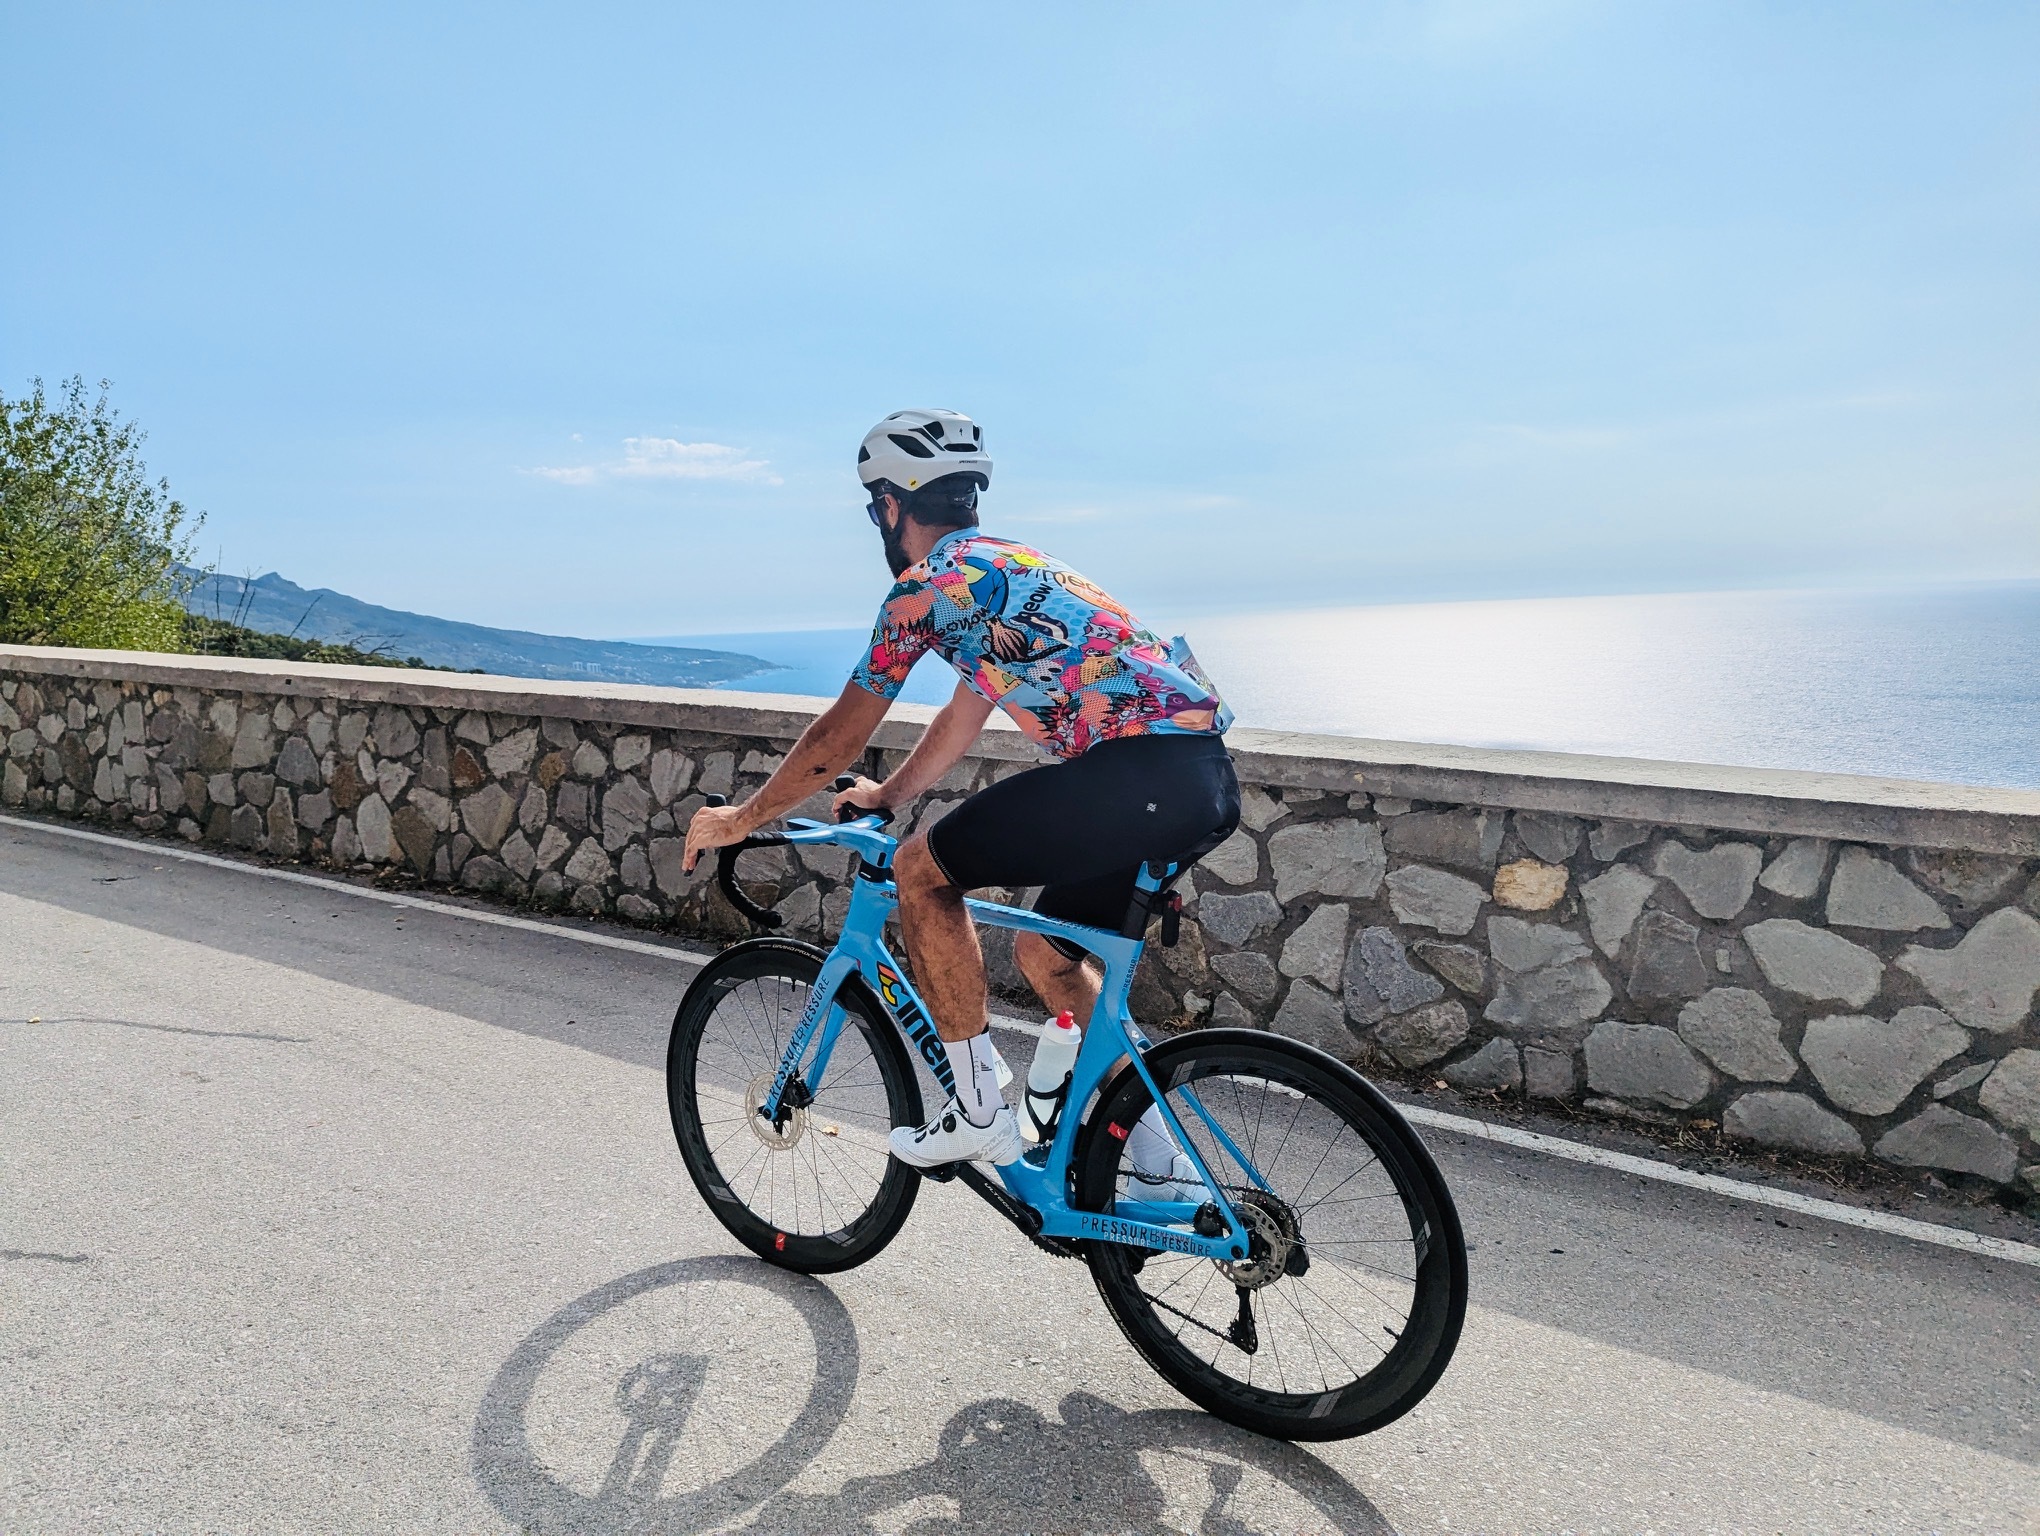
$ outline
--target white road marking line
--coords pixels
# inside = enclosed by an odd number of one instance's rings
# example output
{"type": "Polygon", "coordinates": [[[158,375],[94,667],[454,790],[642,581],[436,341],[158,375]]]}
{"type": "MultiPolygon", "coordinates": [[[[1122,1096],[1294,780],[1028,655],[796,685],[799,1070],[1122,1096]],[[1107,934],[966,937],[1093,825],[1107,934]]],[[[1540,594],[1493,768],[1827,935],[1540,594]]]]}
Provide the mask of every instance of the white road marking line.
{"type": "MultiPolygon", "coordinates": [[[[1976,1233],[1755,1184],[1512,1127],[1485,1122],[1398,1100],[1397,1107],[1412,1123],[1566,1160],[1793,1212],[1835,1223],[2040,1268],[2040,1246],[1976,1233]]],[[[122,837],[0,814],[0,824],[296,884],[383,903],[699,966],[712,957],[699,952],[454,905],[433,899],[385,891],[298,872],[250,864],[160,842],[122,837]]],[[[1031,1035],[1032,1024],[995,1015],[994,1022],[1031,1035]]]]}
{"type": "Polygon", "coordinates": [[[2040,1246],[1967,1231],[1687,1169],[1649,1159],[1511,1127],[1484,1122],[1397,1100],[1397,1108],[1412,1123],[1573,1161],[1823,1219],[1828,1221],[2040,1268],[2040,1246]]]}
{"type": "Polygon", "coordinates": [[[382,890],[300,872],[245,863],[157,841],[116,836],[0,814],[0,825],[12,826],[304,886],[399,907],[458,917],[479,923],[534,932],[616,950],[644,954],[694,965],[704,964],[713,956],[675,946],[662,945],[509,915],[467,908],[439,900],[382,890]]]}

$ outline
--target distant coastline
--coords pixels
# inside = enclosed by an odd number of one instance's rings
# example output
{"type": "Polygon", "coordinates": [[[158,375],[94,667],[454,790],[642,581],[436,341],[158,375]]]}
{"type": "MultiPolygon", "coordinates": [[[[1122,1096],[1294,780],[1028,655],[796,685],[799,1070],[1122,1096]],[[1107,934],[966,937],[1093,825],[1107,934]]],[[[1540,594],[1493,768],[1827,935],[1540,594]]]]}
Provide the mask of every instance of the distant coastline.
{"type": "Polygon", "coordinates": [[[773,670],[774,663],[756,656],[690,645],[640,645],[626,641],[584,639],[488,627],[381,607],[329,589],[306,589],[274,572],[254,579],[215,575],[200,577],[185,601],[190,611],[262,631],[355,646],[400,657],[415,656],[434,666],[554,680],[590,680],[680,687],[717,687],[753,678],[773,670]]]}

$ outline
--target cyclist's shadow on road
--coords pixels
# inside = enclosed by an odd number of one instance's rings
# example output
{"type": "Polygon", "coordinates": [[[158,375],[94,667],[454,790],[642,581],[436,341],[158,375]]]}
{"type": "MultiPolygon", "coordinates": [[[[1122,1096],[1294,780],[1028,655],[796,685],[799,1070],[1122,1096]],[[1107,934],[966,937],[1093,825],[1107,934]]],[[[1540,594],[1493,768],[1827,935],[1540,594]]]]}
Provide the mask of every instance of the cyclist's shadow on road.
{"type": "MultiPolygon", "coordinates": [[[[859,1341],[850,1317],[828,1286],[745,1258],[711,1257],[660,1265],[622,1278],[568,1304],[524,1340],[492,1382],[473,1427],[472,1462],[479,1486],[516,1527],[535,1533],[695,1533],[740,1526],[767,1532],[908,1532],[915,1536],[965,1536],[1021,1530],[1178,1532],[1217,1536],[1314,1529],[1387,1533],[1392,1529],[1359,1492],[1317,1457],[1189,1410],[1128,1411],[1083,1390],[1065,1394],[1052,1416],[1031,1404],[991,1397],[951,1413],[927,1461],[822,1487],[790,1488],[846,1424],[859,1376],[859,1341]],[[797,1384],[748,1358],[748,1349],[783,1351],[805,1326],[797,1384]],[[636,1315],[624,1362],[594,1339],[615,1340],[619,1319],[636,1315]]],[[[878,1419],[869,1455],[836,1453],[852,1465],[890,1459],[891,1429],[922,1430],[878,1419]]]]}

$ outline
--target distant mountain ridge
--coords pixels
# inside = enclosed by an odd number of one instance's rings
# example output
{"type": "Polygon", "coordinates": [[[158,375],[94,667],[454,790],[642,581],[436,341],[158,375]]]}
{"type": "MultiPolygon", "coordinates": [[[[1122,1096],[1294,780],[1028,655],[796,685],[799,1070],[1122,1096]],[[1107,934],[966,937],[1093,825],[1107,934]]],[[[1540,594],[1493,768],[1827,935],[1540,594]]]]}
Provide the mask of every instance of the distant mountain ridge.
{"type": "Polygon", "coordinates": [[[776,670],[774,663],[735,652],[576,638],[488,627],[387,608],[328,589],[306,589],[274,572],[249,578],[185,572],[196,580],[185,604],[192,612],[262,631],[351,645],[400,657],[415,657],[436,666],[553,680],[591,680],[679,687],[710,687],[776,670]]]}

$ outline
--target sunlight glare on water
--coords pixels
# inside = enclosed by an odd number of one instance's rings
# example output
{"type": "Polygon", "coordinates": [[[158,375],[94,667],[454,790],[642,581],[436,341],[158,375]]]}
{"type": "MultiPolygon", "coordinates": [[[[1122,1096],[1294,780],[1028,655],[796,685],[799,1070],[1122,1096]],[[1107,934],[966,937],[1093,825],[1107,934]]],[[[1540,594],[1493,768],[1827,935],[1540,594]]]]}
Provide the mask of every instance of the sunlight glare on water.
{"type": "Polygon", "coordinates": [[[1904,592],[1761,592],[1551,599],[1348,608],[1197,619],[1190,627],[1198,654],[1244,724],[1395,740],[1501,746],[2040,788],[2040,582],[1904,592]]]}

